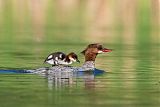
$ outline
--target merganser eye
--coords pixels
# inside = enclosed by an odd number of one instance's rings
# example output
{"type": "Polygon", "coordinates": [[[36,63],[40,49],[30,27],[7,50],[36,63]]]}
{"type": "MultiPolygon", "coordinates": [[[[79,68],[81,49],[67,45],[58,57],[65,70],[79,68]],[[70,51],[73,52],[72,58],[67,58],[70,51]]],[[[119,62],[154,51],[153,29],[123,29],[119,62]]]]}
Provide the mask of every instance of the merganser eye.
{"type": "Polygon", "coordinates": [[[77,59],[77,56],[74,56],[75,59],[77,59]]]}
{"type": "Polygon", "coordinates": [[[103,49],[101,45],[100,47],[99,45],[98,50],[102,50],[103,49]]]}

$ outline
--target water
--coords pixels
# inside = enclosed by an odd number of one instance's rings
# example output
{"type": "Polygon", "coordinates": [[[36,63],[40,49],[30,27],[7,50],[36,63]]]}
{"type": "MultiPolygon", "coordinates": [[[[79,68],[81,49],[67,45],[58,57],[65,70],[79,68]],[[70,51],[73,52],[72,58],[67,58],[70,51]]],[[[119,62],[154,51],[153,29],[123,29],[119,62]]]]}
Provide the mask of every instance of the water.
{"type": "MultiPolygon", "coordinates": [[[[160,58],[158,49],[159,50],[160,46],[155,44],[144,45],[146,48],[140,45],[104,44],[106,47],[114,49],[114,51],[110,53],[98,55],[96,61],[96,68],[106,71],[105,73],[100,73],[99,75],[95,75],[91,72],[85,73],[81,75],[76,78],[64,79],[58,79],[53,81],[44,77],[38,75],[30,74],[15,73],[14,71],[5,73],[5,71],[2,72],[3,69],[8,70],[15,70],[34,69],[39,67],[48,66],[43,64],[43,61],[48,54],[52,51],[63,50],[66,52],[74,51],[77,52],[82,65],[83,59],[84,61],[83,55],[79,54],[84,48],[87,44],[48,44],[41,44],[19,43],[12,46],[5,44],[0,45],[1,51],[0,63],[1,63],[0,70],[1,68],[0,79],[0,107],[23,107],[77,107],[130,107],[159,107],[160,103],[160,81],[159,62],[160,58]]],[[[76,63],[72,66],[80,66],[80,64],[76,63]]]]}

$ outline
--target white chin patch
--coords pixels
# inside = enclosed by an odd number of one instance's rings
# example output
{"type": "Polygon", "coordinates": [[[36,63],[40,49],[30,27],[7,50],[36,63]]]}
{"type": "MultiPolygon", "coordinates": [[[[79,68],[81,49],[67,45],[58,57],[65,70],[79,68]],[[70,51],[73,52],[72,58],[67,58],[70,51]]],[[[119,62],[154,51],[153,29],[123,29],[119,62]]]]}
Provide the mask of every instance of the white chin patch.
{"type": "Polygon", "coordinates": [[[58,60],[58,64],[67,65],[72,64],[72,61],[68,63],[69,62],[59,61],[58,60]]]}
{"type": "Polygon", "coordinates": [[[70,58],[71,61],[76,62],[76,60],[72,58],[70,58]]]}
{"type": "Polygon", "coordinates": [[[98,53],[105,53],[102,51],[98,51],[98,53]]]}

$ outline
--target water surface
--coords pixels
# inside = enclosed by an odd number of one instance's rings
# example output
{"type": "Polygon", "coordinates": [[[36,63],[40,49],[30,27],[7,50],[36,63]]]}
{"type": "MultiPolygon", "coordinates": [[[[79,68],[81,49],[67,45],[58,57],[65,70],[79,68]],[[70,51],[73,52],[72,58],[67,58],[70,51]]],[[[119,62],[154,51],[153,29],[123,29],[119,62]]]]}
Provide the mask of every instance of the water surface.
{"type": "MultiPolygon", "coordinates": [[[[1,65],[0,67],[1,71],[0,78],[0,101],[1,107],[8,107],[12,106],[17,107],[55,107],[115,107],[158,107],[160,104],[160,88],[159,55],[159,45],[151,44],[147,48],[143,48],[137,45],[125,45],[119,44],[115,45],[109,44],[104,44],[106,47],[114,49],[114,51],[110,53],[98,55],[96,62],[96,68],[104,70],[106,72],[99,75],[94,75],[92,72],[83,74],[77,77],[67,79],[57,79],[53,81],[49,79],[38,75],[12,72],[2,71],[3,70],[15,70],[34,69],[39,67],[48,66],[43,64],[44,58],[52,51],[63,50],[66,52],[74,51],[71,49],[76,49],[75,52],[80,53],[84,48],[87,44],[74,44],[76,45],[68,44],[49,44],[51,45],[45,44],[34,45],[22,43],[16,48],[17,45],[12,47],[5,45],[4,44],[0,46],[2,48],[0,60],[1,65]]],[[[81,64],[76,63],[72,66],[80,66],[84,59],[82,54],[78,54],[81,64]]]]}

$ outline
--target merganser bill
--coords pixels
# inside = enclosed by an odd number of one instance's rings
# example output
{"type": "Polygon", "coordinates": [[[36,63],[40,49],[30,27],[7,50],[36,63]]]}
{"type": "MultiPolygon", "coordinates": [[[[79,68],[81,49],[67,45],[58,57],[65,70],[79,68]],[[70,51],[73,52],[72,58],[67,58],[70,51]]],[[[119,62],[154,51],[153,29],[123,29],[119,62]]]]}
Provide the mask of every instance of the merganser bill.
{"type": "Polygon", "coordinates": [[[51,66],[65,65],[69,65],[73,63],[74,62],[79,62],[80,63],[79,59],[78,61],[78,56],[73,52],[72,52],[67,55],[62,52],[54,52],[56,53],[52,53],[49,55],[48,56],[45,60],[44,63],[47,63],[53,65],[51,66]]]}
{"type": "Polygon", "coordinates": [[[37,74],[46,75],[46,74],[49,75],[55,75],[55,72],[71,72],[86,71],[91,71],[95,69],[95,63],[96,57],[97,55],[103,53],[110,52],[113,50],[105,48],[101,45],[102,44],[96,43],[94,44],[89,44],[81,53],[85,56],[85,60],[84,64],[80,67],[76,67],[60,66],[56,66],[49,68],[40,68],[33,71],[29,71],[37,74]]]}

